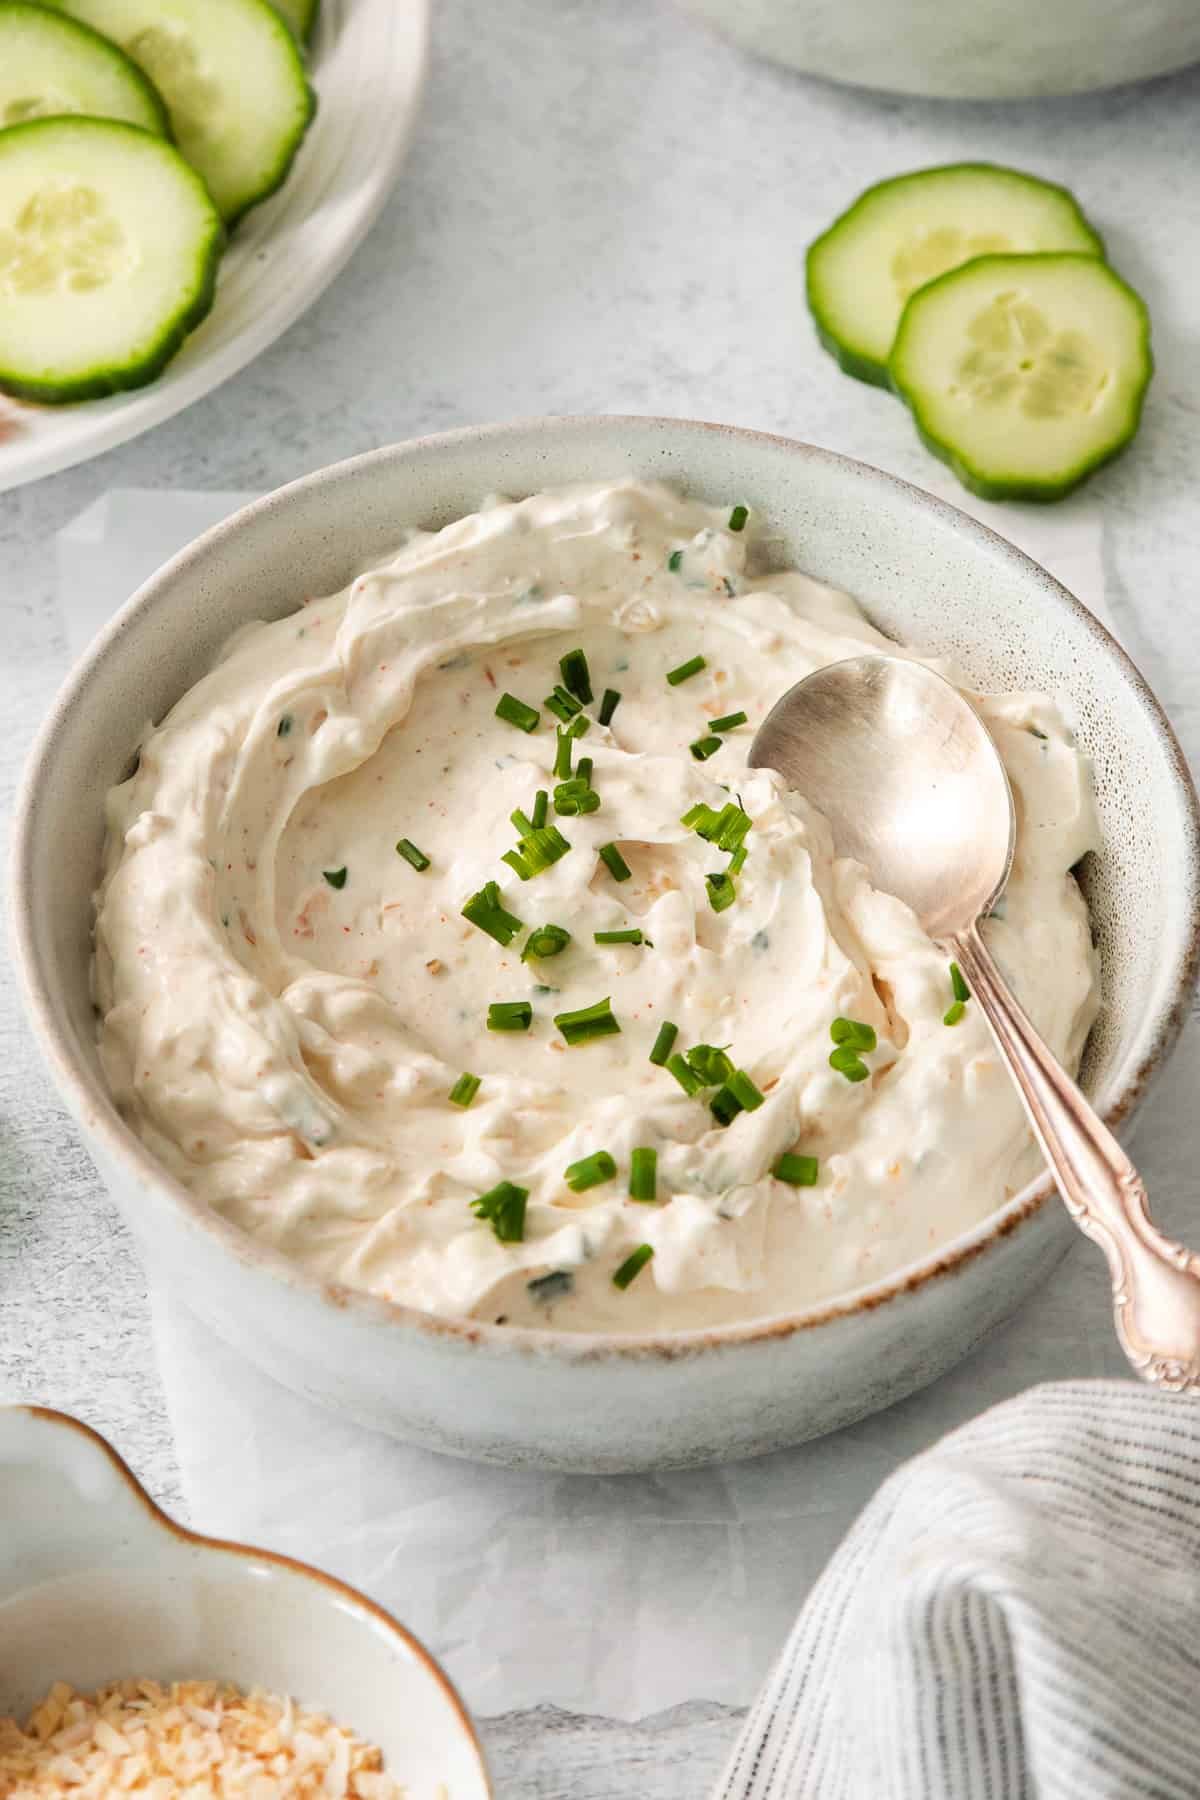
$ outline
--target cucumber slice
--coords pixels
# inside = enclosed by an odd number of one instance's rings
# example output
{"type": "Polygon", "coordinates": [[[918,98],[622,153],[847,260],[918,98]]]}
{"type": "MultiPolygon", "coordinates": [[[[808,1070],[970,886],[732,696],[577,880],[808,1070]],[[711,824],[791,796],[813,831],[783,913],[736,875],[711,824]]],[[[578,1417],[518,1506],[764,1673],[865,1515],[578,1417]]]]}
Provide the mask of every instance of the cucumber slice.
{"type": "Polygon", "coordinates": [[[301,51],[286,24],[267,0],[49,0],[52,5],[111,37],[139,64],[163,94],[178,147],[205,180],[226,223],[231,225],[250,207],[275,191],[285,178],[315,109],[315,97],[307,82],[301,51]]]}
{"type": "Polygon", "coordinates": [[[283,17],[299,41],[305,44],[310,43],[319,7],[319,0],[272,0],[277,10],[283,17]]]}
{"type": "Polygon", "coordinates": [[[111,42],[89,28],[29,0],[0,0],[0,128],[47,116],[78,114],[123,120],[160,135],[168,134],[167,117],[162,101],[142,71],[111,42]]]}
{"type": "Polygon", "coordinates": [[[0,391],[45,402],[75,401],[138,386],[154,378],[210,307],[223,234],[220,218],[201,179],[168,141],[127,123],[80,117],[53,117],[0,130],[0,391]]]}
{"type": "Polygon", "coordinates": [[[1140,297],[1101,260],[1089,254],[1055,253],[1026,256],[982,256],[929,283],[911,296],[902,315],[890,362],[892,384],[911,409],[921,437],[971,491],[986,499],[1056,500],[1120,450],[1135,433],[1153,366],[1148,313],[1140,297]]]}
{"type": "Polygon", "coordinates": [[[1104,257],[1104,245],[1067,189],[1019,171],[984,163],[964,163],[937,167],[883,181],[867,189],[807,251],[807,298],[820,340],[848,374],[877,385],[889,386],[888,358],[903,307],[915,289],[969,259],[984,254],[1077,251],[1104,257]]]}

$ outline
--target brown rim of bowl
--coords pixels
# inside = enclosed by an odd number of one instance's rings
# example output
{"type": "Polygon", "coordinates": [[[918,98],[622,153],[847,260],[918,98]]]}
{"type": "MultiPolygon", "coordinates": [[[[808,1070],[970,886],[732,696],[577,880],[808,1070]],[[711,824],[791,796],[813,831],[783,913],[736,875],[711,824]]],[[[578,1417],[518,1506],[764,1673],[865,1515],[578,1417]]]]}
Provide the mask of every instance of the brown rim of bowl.
{"type": "Polygon", "coordinates": [[[391,1614],[359,1590],[320,1569],[285,1554],[198,1533],[178,1523],[156,1503],[118,1451],[99,1431],[69,1414],[37,1404],[18,1404],[10,1409],[72,1429],[93,1443],[104,1455],[158,1528],[163,1528],[183,1543],[269,1563],[319,1583],[366,1613],[388,1630],[430,1673],[446,1695],[476,1755],[487,1794],[494,1794],[485,1756],[473,1720],[454,1683],[419,1639],[391,1614]]]}
{"type": "Polygon", "coordinates": [[[53,745],[60,721],[78,700],[91,668],[124,631],[131,609],[153,605],[158,591],[256,514],[283,507],[300,491],[396,458],[538,432],[543,438],[601,427],[699,431],[754,443],[839,468],[854,480],[880,485],[935,515],[1030,580],[1071,613],[1121,667],[1163,745],[1175,776],[1187,827],[1192,918],[1179,979],[1146,1054],[1104,1113],[1106,1123],[1115,1131],[1130,1116],[1178,1038],[1200,964],[1200,803],[1174,730],[1145,679],[1120,644],[1074,595],[1015,545],[958,508],[874,466],[801,441],[720,423],[637,415],[562,415],[462,428],[381,447],[317,470],[255,500],[201,535],[164,564],[111,619],[61,686],[27,756],[14,813],[11,939],[30,1017],[47,1063],[76,1118],[104,1140],[106,1150],[175,1202],[198,1228],[215,1238],[244,1263],[291,1287],[316,1294],[331,1305],[431,1336],[488,1344],[507,1353],[560,1354],[568,1362],[618,1357],[675,1359],[720,1346],[773,1340],[871,1310],[963,1267],[1037,1214],[1055,1189],[1048,1171],[1036,1178],[1001,1208],[939,1249],[874,1283],[795,1314],[776,1314],[738,1324],[659,1333],[575,1333],[442,1317],[321,1279],[213,1213],[151,1156],[137,1136],[117,1116],[99,1080],[84,1074],[53,1016],[34,950],[33,907],[22,880],[36,808],[37,771],[53,745]]]}

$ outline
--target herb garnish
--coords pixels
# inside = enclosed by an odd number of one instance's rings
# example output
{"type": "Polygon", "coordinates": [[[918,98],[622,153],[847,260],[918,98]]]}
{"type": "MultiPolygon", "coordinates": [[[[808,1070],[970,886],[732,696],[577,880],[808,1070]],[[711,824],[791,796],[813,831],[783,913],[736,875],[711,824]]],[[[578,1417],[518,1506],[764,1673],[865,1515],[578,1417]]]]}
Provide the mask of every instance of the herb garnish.
{"type": "Polygon", "coordinates": [[[528,1190],[507,1181],[503,1181],[471,1202],[471,1209],[479,1219],[490,1224],[497,1240],[502,1243],[515,1243],[523,1241],[528,1190]]]}
{"type": "Polygon", "coordinates": [[[612,1279],[614,1284],[621,1290],[627,1289],[643,1268],[652,1258],[654,1254],[653,1246],[644,1243],[636,1248],[614,1273],[612,1279]]]}
{"type": "Polygon", "coordinates": [[[710,721],[709,728],[710,732],[717,733],[730,731],[748,722],[748,714],[742,710],[710,721]]]}
{"type": "Polygon", "coordinates": [[[504,1032],[525,1031],[529,1029],[532,1019],[532,1005],[529,1001],[489,1002],[487,1014],[487,1029],[491,1031],[504,1032]]]}
{"type": "Polygon", "coordinates": [[[277,736],[281,738],[288,736],[292,730],[293,724],[293,720],[291,714],[283,714],[280,718],[277,727],[277,736]]]}
{"type": "Polygon", "coordinates": [[[706,1083],[694,1071],[685,1057],[678,1051],[668,1057],[665,1067],[672,1074],[688,1097],[694,1097],[706,1083]]]}
{"type": "Polygon", "coordinates": [[[523,921],[506,911],[501,904],[498,883],[489,880],[482,889],[468,899],[461,910],[463,916],[506,948],[523,926],[523,921]]]}
{"type": "Polygon", "coordinates": [[[668,556],[667,565],[668,570],[673,573],[678,573],[682,563],[683,555],[683,549],[677,549],[668,556]]]}
{"type": "Polygon", "coordinates": [[[779,1157],[772,1170],[773,1177],[792,1186],[815,1186],[818,1180],[819,1166],[817,1157],[786,1152],[779,1157]]]}
{"type": "Polygon", "coordinates": [[[520,838],[515,849],[502,855],[501,860],[511,866],[522,881],[526,881],[550,867],[570,851],[571,845],[553,825],[539,829],[532,829],[520,838]]]}
{"type": "Polygon", "coordinates": [[[613,1179],[616,1173],[616,1163],[608,1152],[601,1150],[579,1160],[568,1166],[564,1173],[564,1180],[572,1192],[579,1193],[613,1179]]]}
{"type": "Polygon", "coordinates": [[[615,930],[594,932],[594,943],[598,945],[640,945],[644,942],[641,928],[625,928],[615,930]]]}
{"type": "Polygon", "coordinates": [[[620,691],[607,688],[604,693],[598,715],[598,720],[601,726],[608,726],[622,697],[620,691]]]}
{"type": "Polygon", "coordinates": [[[597,1038],[620,1033],[620,1025],[611,1011],[611,998],[607,997],[589,1007],[554,1015],[554,1022],[569,1046],[582,1044],[597,1038]]]}
{"type": "Polygon", "coordinates": [[[481,1078],[469,1072],[464,1072],[459,1077],[450,1091],[448,1098],[453,1104],[466,1108],[470,1106],[478,1091],[481,1084],[481,1078]]]}
{"type": "Polygon", "coordinates": [[[539,829],[545,826],[548,814],[549,798],[547,791],[539,789],[535,795],[532,816],[532,828],[539,829]]]}
{"type": "Polygon", "coordinates": [[[734,1073],[734,1065],[723,1048],[701,1043],[687,1052],[686,1061],[703,1086],[713,1086],[726,1081],[734,1073]]]}
{"type": "Polygon", "coordinates": [[[498,701],[495,710],[495,715],[528,734],[537,728],[540,716],[537,710],[510,693],[505,692],[498,701]]]}
{"type": "Polygon", "coordinates": [[[649,1061],[656,1066],[665,1066],[678,1034],[678,1027],[673,1022],[664,1021],[660,1026],[652,1048],[649,1054],[649,1061]]]}
{"type": "Polygon", "coordinates": [[[721,737],[714,735],[709,735],[693,741],[688,745],[692,756],[695,760],[704,762],[721,749],[723,741],[721,737]]]}
{"type": "Polygon", "coordinates": [[[655,1202],[657,1195],[657,1151],[650,1146],[632,1149],[628,1190],[630,1199],[643,1203],[655,1202]]]}
{"type": "Polygon", "coordinates": [[[334,889],[340,890],[345,887],[348,873],[347,867],[343,865],[340,869],[323,871],[324,880],[334,889]]]}
{"type": "Polygon", "coordinates": [[[563,686],[583,704],[590,704],[593,698],[589,669],[585,652],[580,648],[569,652],[560,659],[559,665],[563,686]]]}
{"type": "Polygon", "coordinates": [[[554,956],[562,952],[571,940],[570,932],[557,924],[548,923],[532,930],[521,953],[521,960],[544,959],[554,956]]]}
{"type": "Polygon", "coordinates": [[[564,723],[571,722],[581,711],[581,703],[566,687],[556,684],[553,693],[544,700],[543,705],[564,723]]]}
{"type": "Polygon", "coordinates": [[[727,909],[736,900],[736,889],[733,879],[724,870],[706,874],[705,881],[710,906],[717,914],[727,909]]]}
{"type": "Polygon", "coordinates": [[[865,1080],[870,1072],[861,1056],[877,1048],[877,1036],[873,1027],[866,1023],[839,1016],[831,1023],[830,1034],[836,1047],[829,1055],[829,1065],[853,1084],[865,1080]]]}
{"type": "Polygon", "coordinates": [[[570,732],[556,728],[556,750],[553,771],[555,777],[565,779],[571,777],[572,767],[572,753],[573,737],[570,732]]]}
{"type": "Polygon", "coordinates": [[[610,843],[599,847],[598,854],[616,881],[623,882],[631,877],[632,872],[624,860],[615,843],[610,843]]]}
{"type": "Polygon", "coordinates": [[[728,530],[737,534],[743,530],[750,514],[746,505],[738,504],[732,510],[729,517],[728,530]]]}
{"type": "Polygon", "coordinates": [[[431,866],[431,859],[407,838],[403,838],[396,843],[396,852],[418,872],[423,872],[431,866]]]}
{"type": "Polygon", "coordinates": [[[707,666],[706,659],[703,655],[697,654],[667,673],[666,680],[670,686],[678,686],[700,672],[707,666]]]}
{"type": "Polygon", "coordinates": [[[971,992],[958,964],[953,961],[949,965],[951,982],[954,999],[965,1004],[971,997],[971,992]]]}

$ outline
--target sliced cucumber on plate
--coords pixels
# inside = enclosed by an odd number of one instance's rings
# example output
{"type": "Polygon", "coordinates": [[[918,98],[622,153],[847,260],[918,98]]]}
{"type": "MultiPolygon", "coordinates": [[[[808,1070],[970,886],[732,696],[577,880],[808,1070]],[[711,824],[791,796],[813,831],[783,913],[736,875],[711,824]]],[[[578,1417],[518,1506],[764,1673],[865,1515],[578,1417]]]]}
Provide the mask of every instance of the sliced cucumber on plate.
{"type": "Polygon", "coordinates": [[[807,295],[820,340],[847,373],[877,385],[889,386],[888,359],[902,310],[910,295],[924,284],[973,257],[986,254],[1073,251],[1104,257],[1104,246],[1068,190],[1028,174],[986,163],[959,163],[900,176],[869,187],[808,250],[807,295]]]}
{"type": "Polygon", "coordinates": [[[268,0],[48,0],[50,4],[116,41],[149,77],[166,101],[173,135],[184,156],[203,177],[226,223],[231,226],[246,210],[277,189],[286,176],[315,109],[315,97],[307,81],[302,54],[292,32],[268,0]]]}
{"type": "Polygon", "coordinates": [[[307,44],[311,39],[319,7],[319,0],[272,0],[300,42],[307,44]]]}
{"type": "Polygon", "coordinates": [[[27,0],[0,0],[0,129],[50,115],[75,114],[122,120],[163,136],[168,132],[167,114],[159,94],[143,73],[118,47],[89,27],[27,0]]]}
{"type": "Polygon", "coordinates": [[[987,499],[1056,500],[1123,448],[1137,430],[1145,391],[1153,370],[1147,311],[1139,296],[1094,254],[1062,253],[982,256],[921,287],[906,303],[890,357],[891,382],[911,409],[921,437],[971,491],[987,499]]]}
{"type": "Polygon", "coordinates": [[[0,131],[0,389],[21,397],[54,402],[87,399],[142,385],[153,379],[211,306],[223,234],[222,222],[202,180],[166,140],[127,123],[91,118],[53,116],[0,131]]]}

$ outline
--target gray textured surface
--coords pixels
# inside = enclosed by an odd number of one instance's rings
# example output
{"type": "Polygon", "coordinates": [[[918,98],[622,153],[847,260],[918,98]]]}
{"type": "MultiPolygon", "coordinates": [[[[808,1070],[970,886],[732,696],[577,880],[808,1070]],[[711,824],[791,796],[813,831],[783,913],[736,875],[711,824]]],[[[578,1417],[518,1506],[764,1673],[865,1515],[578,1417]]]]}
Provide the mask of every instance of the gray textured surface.
{"type": "MultiPolygon", "coordinates": [[[[927,162],[982,155],[1032,166],[1073,185],[1153,310],[1159,373],[1137,448],[1067,505],[1102,520],[1107,597],[1132,650],[1168,706],[1195,764],[1200,752],[1200,663],[1193,645],[1200,525],[1192,494],[1200,439],[1200,221],[1193,199],[1199,73],[1083,101],[985,108],[887,99],[804,81],[744,58],[666,3],[588,0],[452,0],[439,19],[431,88],[409,168],[371,239],[317,307],[247,373],[160,430],[85,467],[0,499],[0,803],[7,809],[24,750],[66,665],[65,642],[54,599],[53,533],[112,486],[271,487],[332,459],[421,431],[523,413],[629,409],[705,416],[814,438],[920,481],[934,471],[893,399],[842,378],[814,344],[803,315],[802,246],[868,180],[927,162]]],[[[34,1059],[5,968],[0,968],[0,1391],[61,1405],[104,1429],[168,1506],[179,1493],[149,1341],[143,1283],[126,1237],[34,1059]]],[[[735,1716],[702,1703],[630,1727],[540,1712],[489,1724],[500,1790],[541,1796],[692,1795],[705,1790],[734,1728],[735,1716]]],[[[1195,1212],[1194,1042],[1144,1116],[1137,1145],[1164,1215],[1181,1228],[1195,1212]]]]}

